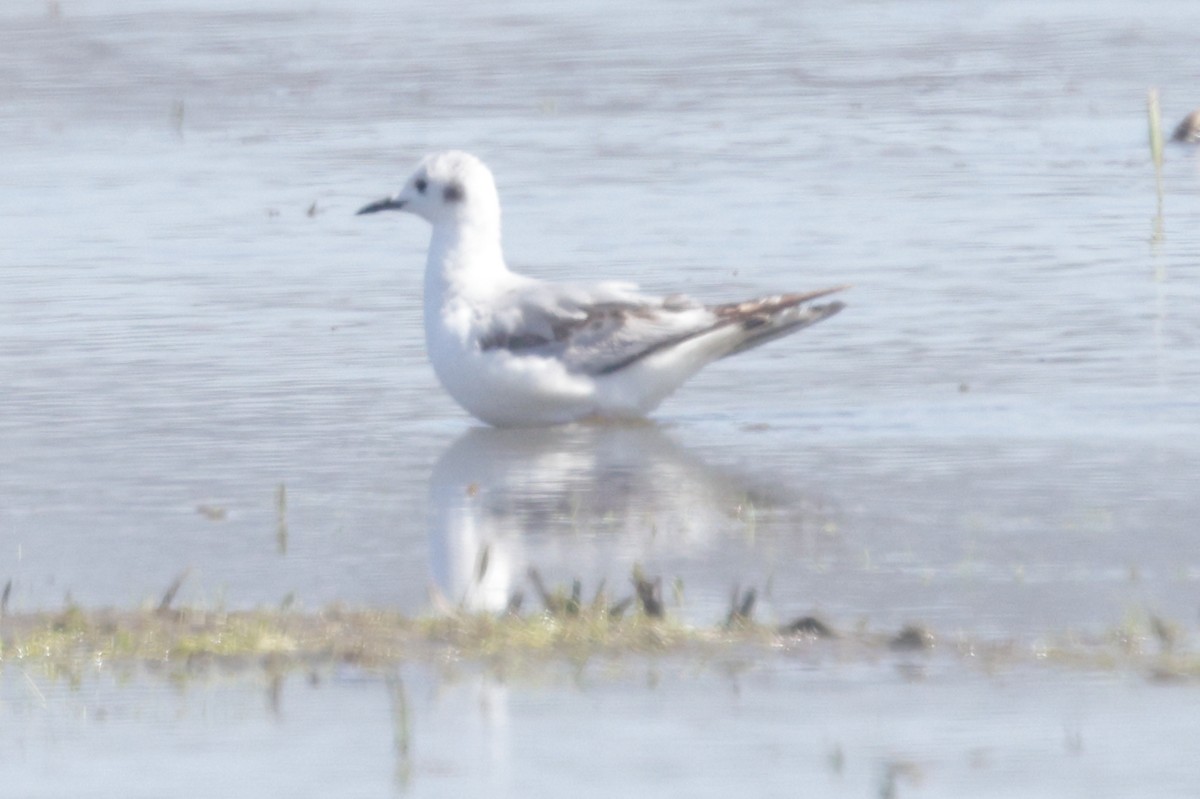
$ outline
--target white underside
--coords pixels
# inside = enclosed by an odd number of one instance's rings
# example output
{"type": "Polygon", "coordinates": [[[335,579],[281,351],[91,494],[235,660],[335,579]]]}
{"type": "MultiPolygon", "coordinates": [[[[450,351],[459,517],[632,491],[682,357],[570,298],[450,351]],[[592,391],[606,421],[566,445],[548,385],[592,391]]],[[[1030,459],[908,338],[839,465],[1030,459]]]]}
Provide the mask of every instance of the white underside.
{"type": "Polygon", "coordinates": [[[593,376],[569,372],[559,360],[543,356],[518,354],[502,349],[483,351],[443,331],[432,332],[427,341],[430,359],[443,386],[459,404],[478,419],[497,426],[533,426],[566,423],[591,417],[634,418],[648,414],[698,370],[728,350],[736,330],[722,329],[648,356],[609,375],[593,376]]]}

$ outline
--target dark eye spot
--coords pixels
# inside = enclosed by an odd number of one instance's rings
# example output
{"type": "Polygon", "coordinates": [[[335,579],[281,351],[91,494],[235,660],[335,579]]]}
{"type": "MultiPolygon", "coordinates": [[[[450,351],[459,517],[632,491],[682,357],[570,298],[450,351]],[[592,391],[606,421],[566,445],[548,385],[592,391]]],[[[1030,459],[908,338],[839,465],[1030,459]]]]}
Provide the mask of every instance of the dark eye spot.
{"type": "Polygon", "coordinates": [[[424,178],[420,178],[415,181],[415,187],[420,194],[425,194],[427,187],[427,182],[424,178]]]}
{"type": "Polygon", "coordinates": [[[459,183],[451,183],[444,189],[444,200],[447,202],[458,202],[463,200],[465,196],[464,188],[459,183]]]}

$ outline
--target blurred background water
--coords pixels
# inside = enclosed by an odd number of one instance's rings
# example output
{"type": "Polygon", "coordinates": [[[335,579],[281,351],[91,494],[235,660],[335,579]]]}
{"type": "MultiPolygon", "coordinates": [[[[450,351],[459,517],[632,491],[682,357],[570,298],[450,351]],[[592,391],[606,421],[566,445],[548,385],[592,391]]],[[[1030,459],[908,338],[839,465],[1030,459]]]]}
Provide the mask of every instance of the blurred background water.
{"type": "MultiPolygon", "coordinates": [[[[633,565],[681,582],[675,613],[704,624],[722,617],[732,585],[757,586],[766,619],[817,611],[838,622],[888,627],[909,621],[996,637],[1102,629],[1152,613],[1192,630],[1198,620],[1200,420],[1200,161],[1189,147],[1167,147],[1161,216],[1146,133],[1146,88],[1160,87],[1167,126],[1197,105],[1194,37],[1200,9],[1186,3],[844,3],[825,8],[782,2],[474,4],[8,0],[0,14],[0,581],[12,580],[11,610],[147,603],[187,569],[181,602],[239,607],[294,601],[311,610],[334,601],[424,611],[430,591],[480,608],[498,605],[535,565],[551,580],[623,586],[633,565]],[[619,278],[712,301],[852,282],[845,313],[799,336],[709,368],[663,405],[648,425],[510,433],[479,428],[437,387],[421,342],[420,281],[428,232],[418,220],[354,218],[358,206],[398,187],[423,152],[451,147],[473,150],[494,168],[505,205],[506,250],[514,267],[547,279],[619,278]],[[484,550],[490,563],[486,582],[473,579],[484,550]]],[[[784,670],[777,702],[797,712],[826,688],[784,670]]],[[[90,754],[89,746],[30,722],[27,750],[90,754]]],[[[882,673],[867,672],[846,711],[875,718],[882,673]]],[[[667,738],[662,757],[705,773],[683,739],[667,738]]],[[[1065,725],[1073,712],[1053,705],[1011,711],[1065,725]]],[[[634,735],[633,712],[607,717],[609,736],[634,735]]],[[[9,674],[10,709],[34,702],[9,674]]],[[[734,767],[713,783],[724,793],[745,781],[734,767]]],[[[965,783],[928,778],[923,789],[951,794],[965,783]]],[[[564,696],[556,689],[523,695],[539,708],[564,696]]],[[[1157,794],[1196,767],[1176,762],[1157,794]]],[[[1142,701],[1144,686],[1095,689],[1142,701]]],[[[959,680],[964,701],[995,686],[959,680]]],[[[334,681],[338,698],[357,691],[357,677],[334,681]]],[[[724,717],[728,709],[700,702],[702,718],[724,717]]],[[[635,690],[623,702],[669,702],[635,690]]],[[[751,711],[731,739],[758,728],[751,711]]],[[[93,723],[65,710],[66,728],[93,723]]],[[[519,773],[517,749],[498,758],[519,773]]],[[[149,708],[171,702],[150,687],[149,708]]]]}

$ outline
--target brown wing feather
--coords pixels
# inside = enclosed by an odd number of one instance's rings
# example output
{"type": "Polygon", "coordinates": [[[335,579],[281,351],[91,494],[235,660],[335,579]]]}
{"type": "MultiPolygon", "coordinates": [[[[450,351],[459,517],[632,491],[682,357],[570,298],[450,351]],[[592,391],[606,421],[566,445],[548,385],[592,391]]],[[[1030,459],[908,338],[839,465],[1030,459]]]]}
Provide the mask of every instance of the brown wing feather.
{"type": "Polygon", "coordinates": [[[845,306],[839,302],[811,306],[807,309],[813,313],[784,324],[770,327],[779,314],[809,302],[849,288],[844,285],[810,292],[776,295],[742,302],[708,306],[708,310],[718,316],[718,321],[706,328],[662,341],[632,356],[608,365],[600,374],[609,374],[639,361],[648,356],[691,339],[734,324],[740,324],[747,331],[763,327],[762,334],[749,336],[745,341],[721,357],[725,357],[741,352],[819,321],[840,311],[845,306]]]}
{"type": "Polygon", "coordinates": [[[771,296],[740,302],[709,306],[710,310],[727,322],[741,322],[752,327],[762,324],[778,312],[851,288],[847,285],[803,293],[791,293],[771,296]]]}
{"type": "MultiPolygon", "coordinates": [[[[762,330],[749,336],[724,356],[743,351],[821,320],[841,310],[842,304],[837,302],[806,307],[807,314],[783,321],[780,316],[809,302],[843,290],[849,286],[840,286],[806,293],[792,293],[706,307],[717,319],[710,325],[673,335],[667,335],[637,351],[621,354],[620,347],[614,348],[609,359],[601,358],[585,370],[596,375],[611,374],[654,354],[718,329],[738,324],[746,331],[762,330]]],[[[537,333],[526,331],[518,334],[496,331],[480,341],[481,350],[504,349],[520,352],[560,355],[581,338],[592,336],[605,340],[632,318],[652,319],[665,310],[674,310],[670,298],[660,307],[619,303],[599,303],[583,309],[581,315],[553,320],[547,330],[537,333]]],[[[678,310],[696,309],[694,305],[680,304],[678,310]]]]}

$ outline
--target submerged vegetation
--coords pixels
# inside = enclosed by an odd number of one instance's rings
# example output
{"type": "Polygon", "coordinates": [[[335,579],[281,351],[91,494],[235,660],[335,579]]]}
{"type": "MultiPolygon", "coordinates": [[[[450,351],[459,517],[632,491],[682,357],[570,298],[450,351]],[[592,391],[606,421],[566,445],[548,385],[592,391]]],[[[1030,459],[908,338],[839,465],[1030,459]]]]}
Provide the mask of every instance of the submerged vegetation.
{"type": "Polygon", "coordinates": [[[872,631],[862,624],[847,630],[813,616],[803,616],[781,625],[754,621],[755,592],[734,590],[728,615],[714,626],[690,626],[671,617],[661,597],[661,582],[635,573],[630,597],[611,603],[602,585],[591,600],[584,600],[579,580],[569,588],[548,589],[535,571],[529,575],[542,603],[540,608],[522,614],[519,595],[499,614],[444,607],[435,615],[414,618],[389,610],[332,608],[306,613],[291,608],[235,611],[170,607],[180,580],[176,580],[157,607],[134,610],[89,610],[73,605],[61,611],[0,615],[0,669],[17,665],[71,678],[104,667],[143,665],[180,673],[211,667],[284,669],[347,664],[375,671],[410,662],[473,662],[510,671],[549,662],[585,663],[592,660],[672,656],[693,659],[700,664],[798,658],[807,663],[875,662],[887,659],[910,663],[914,657],[953,659],[985,671],[1031,664],[1046,664],[1075,669],[1136,671],[1154,679],[1194,679],[1200,676],[1200,653],[1186,650],[1179,628],[1156,617],[1130,619],[1105,634],[1087,637],[1070,634],[1028,642],[976,640],[965,634],[947,637],[915,624],[893,631],[872,631]]]}

